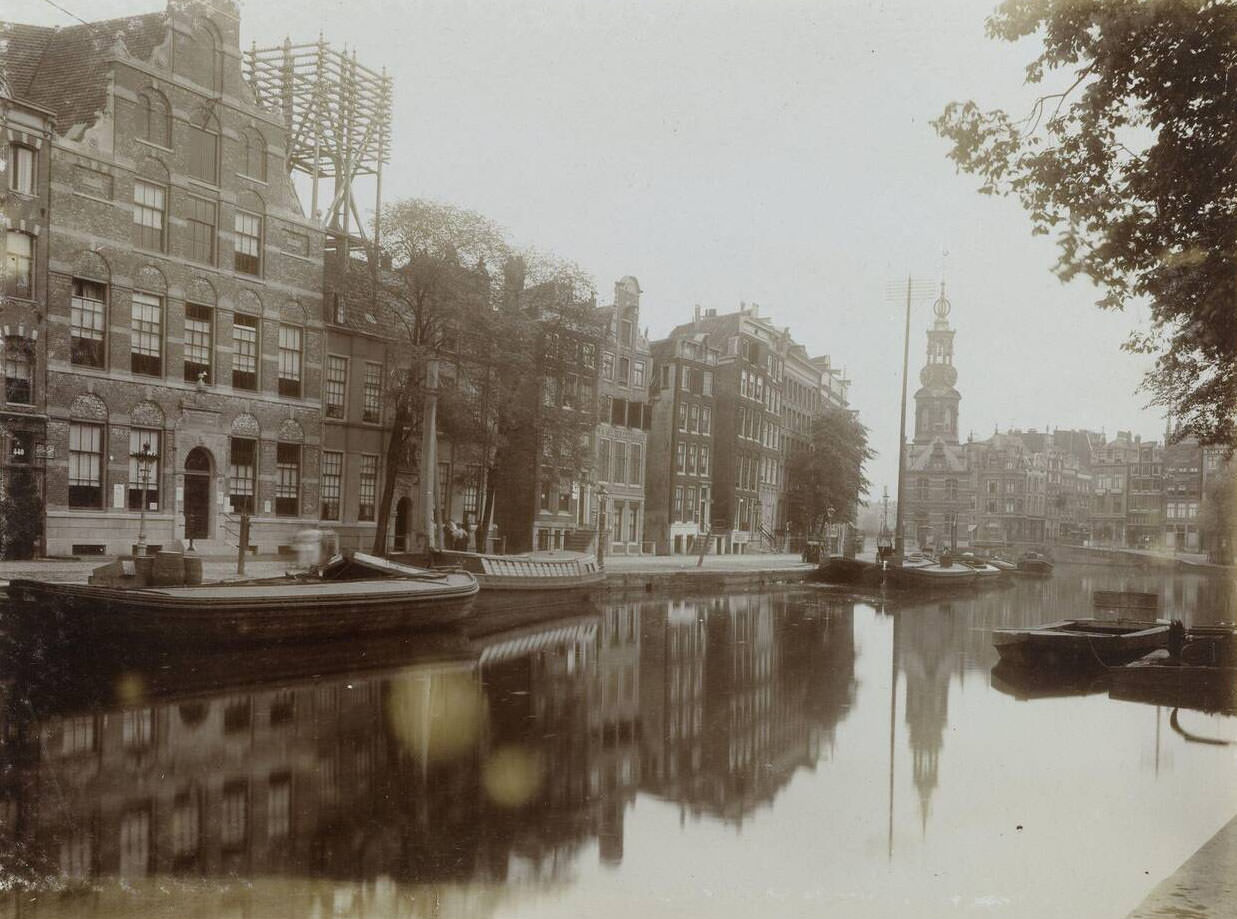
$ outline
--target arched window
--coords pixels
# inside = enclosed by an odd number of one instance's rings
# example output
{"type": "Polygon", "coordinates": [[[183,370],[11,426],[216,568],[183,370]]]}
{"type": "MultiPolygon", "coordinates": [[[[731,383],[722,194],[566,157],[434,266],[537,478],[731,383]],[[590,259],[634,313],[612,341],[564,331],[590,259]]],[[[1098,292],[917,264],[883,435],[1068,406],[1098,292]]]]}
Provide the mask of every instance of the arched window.
{"type": "Polygon", "coordinates": [[[187,127],[189,145],[188,154],[188,171],[191,176],[218,185],[219,135],[218,123],[209,113],[199,110],[187,127]]]}
{"type": "Polygon", "coordinates": [[[138,106],[137,129],[140,137],[150,142],[163,147],[171,147],[171,136],[169,108],[162,95],[153,90],[145,90],[138,96],[138,106]]]}
{"type": "Polygon", "coordinates": [[[267,181],[267,167],[266,144],[261,134],[253,128],[245,131],[243,135],[244,151],[244,158],[242,167],[244,175],[263,181],[267,181]]]}

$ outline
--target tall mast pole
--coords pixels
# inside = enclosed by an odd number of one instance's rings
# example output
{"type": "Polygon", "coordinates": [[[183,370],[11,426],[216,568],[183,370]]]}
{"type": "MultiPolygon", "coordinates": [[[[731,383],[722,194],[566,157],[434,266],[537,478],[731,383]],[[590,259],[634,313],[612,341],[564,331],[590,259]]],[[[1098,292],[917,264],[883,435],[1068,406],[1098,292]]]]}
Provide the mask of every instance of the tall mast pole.
{"type": "Polygon", "coordinates": [[[904,511],[906,420],[907,398],[907,382],[909,362],[909,338],[912,284],[908,273],[906,292],[904,346],[898,451],[898,467],[897,498],[895,516],[894,566],[902,567],[905,553],[904,534],[904,511]]]}

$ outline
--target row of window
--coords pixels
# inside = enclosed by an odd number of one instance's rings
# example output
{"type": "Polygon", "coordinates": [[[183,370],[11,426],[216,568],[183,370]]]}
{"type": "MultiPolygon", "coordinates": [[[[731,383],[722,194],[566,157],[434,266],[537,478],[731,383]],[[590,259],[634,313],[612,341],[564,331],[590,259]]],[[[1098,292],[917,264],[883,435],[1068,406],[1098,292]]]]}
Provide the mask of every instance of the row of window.
{"type": "Polygon", "coordinates": [[[602,396],[599,417],[604,423],[607,419],[612,426],[625,427],[635,430],[650,430],[652,421],[651,407],[646,403],[602,396]]]}
{"type": "Polygon", "coordinates": [[[675,522],[699,522],[707,524],[711,519],[710,489],[706,486],[675,486],[673,493],[672,517],[675,522]]]}
{"type": "Polygon", "coordinates": [[[766,456],[750,456],[739,454],[736,458],[736,488],[751,491],[756,491],[759,485],[770,485],[777,486],[780,482],[782,473],[780,464],[774,458],[766,456]]]}
{"type": "Polygon", "coordinates": [[[707,435],[711,433],[711,409],[707,406],[703,406],[697,403],[680,402],[678,414],[678,429],[683,432],[690,433],[697,433],[707,435]]]}
{"type": "MultiPolygon", "coordinates": [[[[168,245],[167,187],[137,178],[134,182],[133,202],[134,243],[140,249],[166,253],[168,245]]],[[[216,242],[218,231],[218,206],[216,201],[187,194],[183,216],[186,228],[187,255],[193,260],[210,265],[216,265],[216,242]]],[[[238,209],[233,214],[233,251],[232,268],[239,273],[254,276],[261,275],[262,262],[263,216],[238,209]]]]}
{"type": "Polygon", "coordinates": [[[610,352],[603,352],[601,374],[603,379],[625,385],[630,385],[634,387],[643,387],[646,383],[647,363],[643,360],[632,360],[627,357],[620,356],[616,363],[614,354],[610,352]]]}
{"type": "MultiPolygon", "coordinates": [[[[154,851],[153,808],[149,804],[127,809],[119,818],[118,873],[121,878],[145,877],[153,868],[154,851]]],[[[202,794],[196,790],[179,792],[174,796],[170,812],[169,838],[174,865],[182,866],[199,857],[202,844],[203,815],[202,794]]],[[[251,789],[248,778],[225,782],[222,788],[217,825],[219,842],[225,851],[240,849],[247,844],[250,834],[251,789]]],[[[267,783],[265,814],[267,840],[284,840],[290,835],[292,819],[292,777],[288,772],[272,773],[267,783]]],[[[60,868],[64,878],[82,880],[93,877],[97,858],[89,830],[83,827],[71,833],[61,842],[60,868]]]]}
{"type": "MultiPolygon", "coordinates": [[[[220,166],[221,136],[217,120],[208,112],[199,109],[184,126],[184,138],[188,154],[187,171],[193,178],[219,186],[220,166]]],[[[173,149],[173,122],[168,104],[161,94],[153,90],[145,90],[138,96],[136,122],[137,136],[164,149],[173,149]]],[[[240,142],[241,146],[240,167],[244,176],[263,182],[267,181],[267,148],[264,138],[255,128],[244,128],[241,133],[240,142]]]]}
{"type": "MultiPolygon", "coordinates": [[[[69,507],[84,509],[103,509],[105,494],[104,456],[105,428],[101,424],[74,422],[69,427],[69,507]]],[[[162,507],[161,478],[161,432],[154,429],[131,428],[129,473],[126,485],[128,509],[134,510],[143,507],[156,512],[162,507]]],[[[230,509],[235,513],[256,511],[258,442],[251,438],[231,437],[229,446],[228,469],[228,497],[230,509]]],[[[276,446],[276,474],[274,511],[277,516],[299,516],[302,481],[302,447],[298,444],[280,442],[276,446]]],[[[341,520],[341,501],[344,469],[343,452],[323,451],[321,467],[321,519],[341,520]]],[[[378,471],[378,456],[366,454],[359,458],[357,520],[370,521],[375,519],[378,471]]]]}
{"type": "Polygon", "coordinates": [[[680,441],[676,447],[676,472],[680,474],[706,476],[710,475],[710,460],[711,454],[710,447],[706,445],[699,445],[680,441]]]}
{"type": "Polygon", "coordinates": [[[607,438],[599,438],[597,479],[602,482],[622,484],[641,485],[643,478],[643,446],[638,443],[629,443],[622,441],[612,441],[607,438]]]}
{"type": "MultiPolygon", "coordinates": [[[[349,358],[341,356],[328,355],[325,369],[323,402],[325,418],[344,419],[346,414],[349,367],[349,358]]],[[[362,421],[366,423],[380,423],[382,411],[382,367],[380,363],[366,361],[364,365],[362,383],[362,421]]]]}
{"type": "MultiPolygon", "coordinates": [[[[70,308],[71,360],[75,365],[102,368],[106,366],[106,346],[105,341],[107,286],[98,282],[74,278],[70,308]]],[[[135,291],[131,299],[130,371],[136,375],[165,376],[165,299],[159,296],[135,291]]],[[[214,309],[202,304],[186,303],[182,378],[188,382],[215,383],[214,360],[214,309]]],[[[259,383],[259,318],[235,313],[232,322],[233,355],[231,385],[236,389],[257,390],[259,383]]],[[[279,325],[277,374],[279,395],[298,398],[302,395],[303,373],[304,329],[297,326],[279,325]]]]}

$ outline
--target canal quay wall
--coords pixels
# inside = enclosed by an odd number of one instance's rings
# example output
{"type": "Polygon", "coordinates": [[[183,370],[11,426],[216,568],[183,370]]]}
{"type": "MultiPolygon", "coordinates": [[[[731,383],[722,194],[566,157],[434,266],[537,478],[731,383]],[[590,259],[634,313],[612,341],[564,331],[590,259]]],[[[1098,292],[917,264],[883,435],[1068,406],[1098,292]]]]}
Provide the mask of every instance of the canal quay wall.
{"type": "MultiPolygon", "coordinates": [[[[608,593],[625,594],[633,593],[741,590],[807,581],[816,569],[814,565],[804,563],[797,554],[706,556],[702,565],[697,566],[697,557],[677,556],[618,557],[606,560],[606,579],[602,588],[608,593]]],[[[84,583],[91,572],[106,560],[73,558],[30,561],[0,561],[0,588],[17,577],[60,583],[84,583]]],[[[297,568],[289,558],[247,558],[245,577],[275,577],[297,568]]],[[[235,559],[207,558],[203,564],[204,579],[210,581],[237,579],[235,559]]]]}
{"type": "Polygon", "coordinates": [[[1231,917],[1237,914],[1237,816],[1220,830],[1171,875],[1155,887],[1143,902],[1126,919],[1169,919],[1173,917],[1231,917]]]}
{"type": "Polygon", "coordinates": [[[1178,571],[1204,570],[1231,570],[1233,566],[1218,565],[1207,560],[1204,554],[1169,554],[1152,550],[1095,547],[1057,546],[1051,551],[1054,561],[1081,564],[1147,568],[1178,571]]]}

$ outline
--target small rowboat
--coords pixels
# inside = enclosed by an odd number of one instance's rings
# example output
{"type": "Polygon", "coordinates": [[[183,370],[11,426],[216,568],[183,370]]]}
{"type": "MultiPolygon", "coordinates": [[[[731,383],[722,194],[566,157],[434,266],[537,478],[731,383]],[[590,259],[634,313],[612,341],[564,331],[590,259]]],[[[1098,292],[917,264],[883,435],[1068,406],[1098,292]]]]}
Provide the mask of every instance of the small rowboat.
{"type": "Polygon", "coordinates": [[[51,627],[74,635],[102,637],[122,636],[174,643],[196,640],[228,643],[255,640],[299,640],[437,626],[458,620],[470,612],[469,600],[479,591],[475,577],[463,571],[442,572],[399,565],[377,557],[357,553],[334,558],[319,571],[268,578],[195,585],[131,586],[112,584],[67,584],[18,579],[10,583],[9,596],[16,601],[24,622],[35,628],[51,627]]]}
{"type": "Polygon", "coordinates": [[[1076,619],[1055,622],[1033,627],[998,629],[993,633],[993,643],[1001,659],[1025,666],[1072,667],[1105,667],[1129,662],[1167,644],[1168,626],[1167,622],[1120,619],[1112,620],[1076,619]]]}

